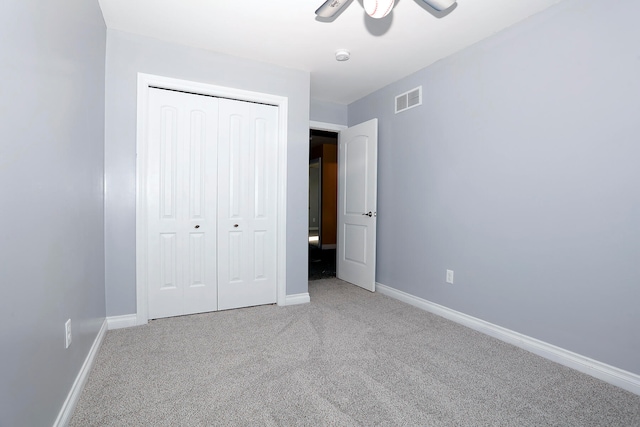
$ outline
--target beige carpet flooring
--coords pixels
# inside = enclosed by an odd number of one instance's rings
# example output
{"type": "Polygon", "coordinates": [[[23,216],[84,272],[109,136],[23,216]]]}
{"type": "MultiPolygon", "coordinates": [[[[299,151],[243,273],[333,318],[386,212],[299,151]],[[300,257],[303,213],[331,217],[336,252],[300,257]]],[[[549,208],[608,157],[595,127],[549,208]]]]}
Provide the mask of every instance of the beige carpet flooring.
{"type": "Polygon", "coordinates": [[[311,304],[286,307],[264,306],[152,321],[146,326],[109,331],[72,419],[71,426],[500,426],[640,426],[640,397],[467,328],[379,294],[371,293],[335,279],[310,281],[311,304]]]}

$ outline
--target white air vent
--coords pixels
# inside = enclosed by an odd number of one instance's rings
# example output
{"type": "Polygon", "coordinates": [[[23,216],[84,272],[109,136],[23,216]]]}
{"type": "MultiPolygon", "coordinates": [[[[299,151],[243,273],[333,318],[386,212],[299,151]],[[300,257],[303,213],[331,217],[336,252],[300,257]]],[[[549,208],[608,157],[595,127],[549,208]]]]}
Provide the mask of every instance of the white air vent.
{"type": "Polygon", "coordinates": [[[422,104],[422,85],[416,88],[395,97],[395,113],[398,113],[414,107],[418,106],[422,104]]]}

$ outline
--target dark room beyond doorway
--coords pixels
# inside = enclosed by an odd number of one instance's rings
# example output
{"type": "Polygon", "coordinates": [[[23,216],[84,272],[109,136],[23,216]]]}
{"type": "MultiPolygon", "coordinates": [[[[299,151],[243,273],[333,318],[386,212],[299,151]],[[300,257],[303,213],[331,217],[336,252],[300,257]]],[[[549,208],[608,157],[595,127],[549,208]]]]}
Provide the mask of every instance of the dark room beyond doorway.
{"type": "Polygon", "coordinates": [[[309,164],[309,263],[308,276],[309,280],[314,280],[336,276],[337,213],[338,164],[337,166],[338,133],[334,132],[310,129],[309,164]]]}

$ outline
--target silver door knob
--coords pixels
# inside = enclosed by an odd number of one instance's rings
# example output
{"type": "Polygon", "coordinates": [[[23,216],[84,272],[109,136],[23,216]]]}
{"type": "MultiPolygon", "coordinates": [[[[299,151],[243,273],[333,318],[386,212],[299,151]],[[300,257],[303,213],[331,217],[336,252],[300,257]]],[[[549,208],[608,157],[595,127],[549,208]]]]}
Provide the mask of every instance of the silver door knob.
{"type": "Polygon", "coordinates": [[[367,212],[369,213],[364,213],[361,215],[366,216],[372,217],[373,215],[371,211],[367,212]]]}

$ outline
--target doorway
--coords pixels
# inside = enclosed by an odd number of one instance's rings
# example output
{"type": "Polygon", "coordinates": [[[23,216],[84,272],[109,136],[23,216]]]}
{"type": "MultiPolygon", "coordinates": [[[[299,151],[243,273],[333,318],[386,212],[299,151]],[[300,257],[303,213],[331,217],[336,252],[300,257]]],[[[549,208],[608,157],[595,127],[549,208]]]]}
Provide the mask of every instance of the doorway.
{"type": "Polygon", "coordinates": [[[311,129],[309,147],[309,242],[309,280],[316,280],[326,278],[336,277],[337,218],[338,166],[338,131],[311,129]]]}
{"type": "MultiPolygon", "coordinates": [[[[377,166],[378,120],[374,118],[351,127],[315,122],[310,122],[310,160],[317,158],[317,145],[323,145],[322,137],[334,138],[337,143],[336,161],[337,177],[336,208],[332,210],[336,217],[333,237],[337,239],[332,248],[323,237],[329,234],[326,229],[319,233],[320,244],[318,248],[309,247],[310,278],[314,272],[314,262],[322,263],[324,257],[329,262],[335,262],[335,277],[374,292],[375,288],[377,208],[377,166]],[[336,248],[336,253],[329,254],[325,251],[336,248]]],[[[329,275],[328,271],[322,267],[319,273],[329,275]]],[[[323,196],[326,192],[327,185],[323,182],[323,196]]],[[[323,208],[323,217],[327,217],[323,208]]]]}

